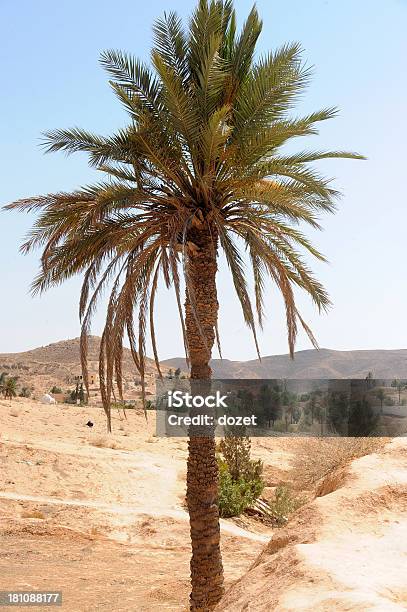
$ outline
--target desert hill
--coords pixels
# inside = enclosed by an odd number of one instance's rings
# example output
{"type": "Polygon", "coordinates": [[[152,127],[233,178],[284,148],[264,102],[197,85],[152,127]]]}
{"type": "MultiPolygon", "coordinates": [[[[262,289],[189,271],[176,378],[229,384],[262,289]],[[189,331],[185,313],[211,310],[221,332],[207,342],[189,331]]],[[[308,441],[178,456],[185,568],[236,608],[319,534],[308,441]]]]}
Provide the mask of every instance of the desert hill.
{"type": "MultiPolygon", "coordinates": [[[[53,385],[65,390],[74,385],[75,377],[81,375],[79,338],[66,340],[18,353],[0,353],[0,370],[19,377],[19,385],[33,388],[35,395],[41,394],[49,390],[53,385]]],[[[139,376],[135,366],[129,349],[124,349],[123,356],[123,365],[124,387],[130,394],[135,388],[134,382],[139,376]]],[[[90,336],[88,344],[88,355],[89,373],[94,375],[95,384],[97,387],[98,369],[98,361],[100,338],[96,336],[90,336]]],[[[147,384],[154,382],[156,370],[153,360],[147,359],[146,368],[146,374],[147,384]]]]}
{"type": "MultiPolygon", "coordinates": [[[[407,350],[363,350],[341,351],[327,349],[296,351],[294,361],[287,355],[275,355],[263,357],[261,361],[257,360],[243,361],[233,361],[225,359],[213,359],[211,363],[214,378],[250,378],[255,379],[278,378],[316,378],[328,379],[333,378],[364,378],[370,370],[374,376],[387,379],[398,378],[407,378],[407,350]]],[[[174,368],[186,369],[185,359],[176,358],[163,361],[164,365],[174,368]]]]}

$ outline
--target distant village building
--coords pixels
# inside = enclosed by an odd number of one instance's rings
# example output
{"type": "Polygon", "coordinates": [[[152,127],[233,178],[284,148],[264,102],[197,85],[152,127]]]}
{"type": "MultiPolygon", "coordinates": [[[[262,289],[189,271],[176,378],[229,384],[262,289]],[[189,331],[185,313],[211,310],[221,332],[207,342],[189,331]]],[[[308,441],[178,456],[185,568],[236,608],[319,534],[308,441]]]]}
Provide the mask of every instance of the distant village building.
{"type": "MultiPolygon", "coordinates": [[[[78,384],[82,384],[84,383],[84,379],[83,375],[75,375],[67,381],[70,383],[78,384]]],[[[97,378],[95,374],[89,374],[88,379],[90,388],[98,384],[97,378]]]]}

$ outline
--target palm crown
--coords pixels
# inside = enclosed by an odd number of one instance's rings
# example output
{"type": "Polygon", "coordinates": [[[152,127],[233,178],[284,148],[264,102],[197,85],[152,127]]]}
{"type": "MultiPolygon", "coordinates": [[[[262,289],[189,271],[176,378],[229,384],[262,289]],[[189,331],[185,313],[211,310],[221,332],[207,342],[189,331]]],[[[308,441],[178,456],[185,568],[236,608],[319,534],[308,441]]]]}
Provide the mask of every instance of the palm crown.
{"type": "Polygon", "coordinates": [[[18,201],[8,207],[41,211],[23,249],[25,253],[38,246],[43,249],[40,272],[33,284],[34,292],[41,291],[78,273],[85,273],[79,306],[82,323],[82,359],[86,381],[86,338],[98,299],[105,286],[111,287],[100,357],[101,388],[105,406],[109,405],[115,377],[121,391],[121,358],[123,338],[127,334],[137,367],[143,378],[146,335],[149,327],[155,358],[159,369],[154,330],[154,300],[160,279],[174,288],[188,357],[191,347],[185,336],[185,322],[181,299],[181,279],[185,280],[187,302],[201,330],[190,266],[202,246],[196,237],[200,230],[208,232],[215,260],[219,247],[225,255],[243,311],[244,318],[255,336],[255,314],[262,325],[264,283],[268,275],[278,287],[285,301],[289,349],[292,355],[299,322],[314,342],[314,337],[297,310],[293,293],[296,287],[306,291],[320,310],[329,305],[328,295],[306,266],[300,252],[324,259],[297,227],[300,221],[317,228],[320,211],[333,211],[336,193],[309,163],[325,158],[361,156],[344,152],[306,152],[286,155],[280,150],[291,138],[316,134],[317,123],[334,117],[336,109],[328,108],[300,118],[289,118],[290,111],[309,80],[310,71],[302,62],[299,44],[289,44],[256,60],[255,47],[263,24],[253,8],[240,33],[236,32],[235,17],[231,1],[200,1],[186,32],[177,16],[171,12],[155,23],[151,67],[121,52],[106,51],[100,61],[111,77],[110,85],[130,115],[129,126],[110,137],[101,137],[77,128],[47,132],[45,142],[48,151],[88,152],[90,164],[106,175],[104,181],[71,193],[57,193],[18,201]],[[244,266],[249,262],[254,280],[254,300],[249,294],[244,266]]]}

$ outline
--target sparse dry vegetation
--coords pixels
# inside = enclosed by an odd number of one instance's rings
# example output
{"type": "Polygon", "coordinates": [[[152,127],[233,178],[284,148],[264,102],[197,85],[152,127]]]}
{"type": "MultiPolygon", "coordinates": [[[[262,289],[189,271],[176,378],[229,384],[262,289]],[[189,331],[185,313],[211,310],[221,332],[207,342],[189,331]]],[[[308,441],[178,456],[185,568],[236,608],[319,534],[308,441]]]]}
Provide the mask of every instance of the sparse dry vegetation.
{"type": "Polygon", "coordinates": [[[274,493],[274,499],[268,503],[270,515],[270,519],[273,525],[277,527],[281,527],[287,523],[291,515],[298,509],[307,502],[307,499],[301,495],[296,494],[287,484],[281,484],[276,489],[274,493]]]}
{"type": "Polygon", "coordinates": [[[23,518],[44,519],[45,519],[45,515],[41,511],[37,510],[24,510],[26,511],[22,511],[21,516],[23,518]]]}
{"type": "Polygon", "coordinates": [[[100,536],[100,531],[98,527],[96,526],[92,526],[90,530],[90,535],[92,538],[96,538],[96,537],[100,536]]]}
{"type": "Polygon", "coordinates": [[[381,437],[353,438],[308,438],[298,449],[293,465],[293,481],[296,488],[305,490],[313,488],[321,479],[325,478],[337,470],[346,466],[353,460],[371,453],[375,452],[384,446],[390,439],[381,437]]]}
{"type": "Polygon", "coordinates": [[[90,445],[100,448],[104,448],[115,449],[117,448],[117,442],[114,440],[106,436],[99,436],[91,439],[89,442],[90,445]]]}

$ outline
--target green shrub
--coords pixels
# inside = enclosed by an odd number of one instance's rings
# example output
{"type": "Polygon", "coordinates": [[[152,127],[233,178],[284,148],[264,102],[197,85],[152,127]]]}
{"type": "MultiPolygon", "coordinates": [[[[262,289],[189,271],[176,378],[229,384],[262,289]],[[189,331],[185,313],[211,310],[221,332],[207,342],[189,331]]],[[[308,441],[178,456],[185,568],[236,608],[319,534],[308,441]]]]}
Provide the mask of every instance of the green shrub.
{"type": "Polygon", "coordinates": [[[291,514],[301,506],[304,504],[305,500],[301,497],[294,494],[287,485],[281,484],[276,488],[274,500],[269,503],[270,513],[272,518],[272,522],[277,526],[282,526],[286,524],[291,514]]]}
{"type": "Polygon", "coordinates": [[[264,483],[262,479],[263,465],[260,460],[256,461],[250,459],[251,443],[250,438],[244,435],[244,430],[230,429],[224,439],[219,443],[218,448],[224,458],[218,457],[219,473],[219,509],[221,517],[227,517],[238,516],[256,500],[264,488],[264,483]]]}
{"type": "Polygon", "coordinates": [[[251,450],[251,442],[249,437],[240,434],[245,432],[241,428],[237,428],[241,431],[236,431],[236,429],[230,428],[224,439],[220,441],[218,448],[222,455],[232,479],[236,481],[242,478],[247,481],[254,480],[260,478],[263,470],[263,465],[260,460],[256,461],[251,460],[250,456],[251,450]]]}
{"type": "Polygon", "coordinates": [[[25,398],[29,398],[31,395],[31,389],[28,387],[22,387],[21,392],[20,390],[19,396],[25,398]]]}
{"type": "Polygon", "coordinates": [[[50,392],[50,393],[57,394],[62,394],[63,392],[61,388],[54,385],[51,389],[50,392]]]}
{"type": "Polygon", "coordinates": [[[225,462],[219,459],[219,508],[220,516],[224,518],[238,516],[248,508],[259,496],[264,488],[264,484],[261,478],[257,478],[250,480],[241,477],[237,480],[234,480],[231,475],[225,462]]]}
{"type": "Polygon", "coordinates": [[[112,409],[121,410],[131,410],[135,409],[135,405],[132,403],[127,403],[126,401],[122,402],[120,402],[122,401],[112,402],[111,407],[112,409]]]}

